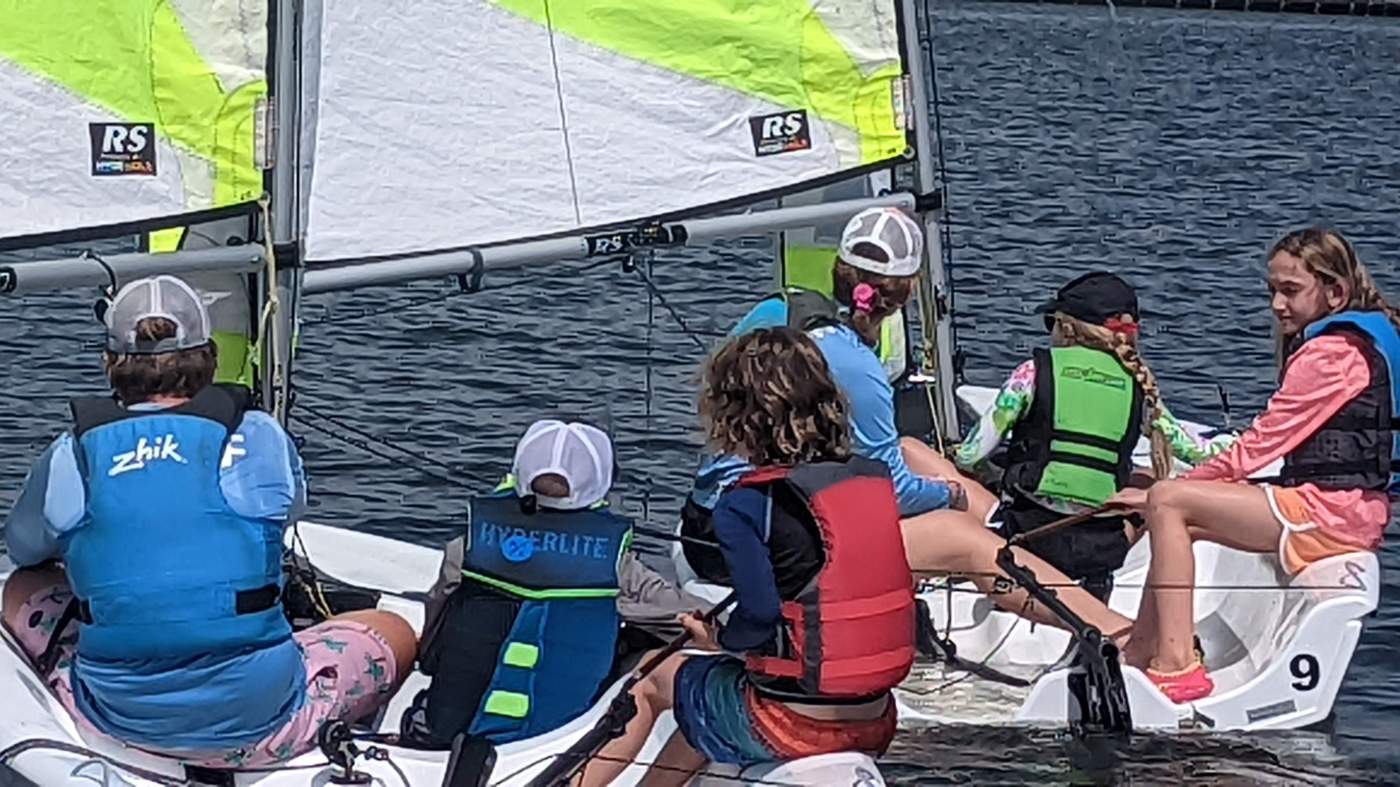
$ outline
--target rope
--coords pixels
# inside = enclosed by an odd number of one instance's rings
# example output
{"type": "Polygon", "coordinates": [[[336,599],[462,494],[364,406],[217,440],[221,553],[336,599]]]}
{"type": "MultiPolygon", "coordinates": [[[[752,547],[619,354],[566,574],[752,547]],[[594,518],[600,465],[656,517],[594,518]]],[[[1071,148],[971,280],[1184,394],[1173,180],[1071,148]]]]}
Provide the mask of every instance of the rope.
{"type": "Polygon", "coordinates": [[[989,662],[1007,643],[1011,634],[1023,623],[1031,622],[1023,616],[1030,607],[1033,600],[1029,595],[1017,613],[1018,620],[1010,626],[997,643],[982,659],[976,662],[972,662],[974,669],[969,670],[960,676],[937,685],[930,689],[899,689],[903,692],[920,696],[927,696],[939,693],[962,683],[978,675],[978,668],[989,668],[989,662]]]}
{"type": "MultiPolygon", "coordinates": [[[[1278,592],[1363,590],[1359,586],[1346,584],[1281,586],[1276,584],[1217,584],[1201,585],[1182,583],[1143,583],[1130,585],[1114,584],[1114,589],[1170,590],[1273,591],[1278,592]]],[[[1010,587],[997,587],[985,592],[979,589],[958,587],[951,584],[933,584],[933,580],[920,580],[915,587],[916,593],[944,590],[952,592],[975,593],[981,595],[1004,595],[1017,591],[1017,587],[998,572],[958,572],[953,578],[986,578],[994,580],[1005,580],[1010,587]]],[[[1040,582],[1041,586],[1047,588],[1083,588],[1077,581],[1063,582],[1040,582]]]]}
{"type": "Polygon", "coordinates": [[[644,766],[666,772],[690,774],[694,777],[703,777],[707,780],[715,780],[728,781],[736,783],[777,787],[802,787],[797,783],[766,780],[744,775],[742,769],[738,775],[733,775],[708,771],[701,769],[684,769],[673,766],[661,765],[655,761],[630,760],[620,758],[595,755],[593,760],[644,766]]]}
{"type": "MultiPolygon", "coordinates": [[[[269,356],[271,368],[273,390],[281,392],[283,388],[285,371],[281,354],[281,344],[272,333],[271,328],[273,321],[281,306],[277,283],[277,266],[273,239],[274,228],[271,210],[271,199],[267,193],[263,193],[258,202],[264,221],[263,242],[266,266],[267,296],[259,322],[259,343],[266,342],[270,343],[269,356]]],[[[275,401],[271,403],[275,412],[279,410],[285,412],[287,406],[285,402],[275,401]]]]}
{"type": "MultiPolygon", "coordinates": [[[[692,771],[641,760],[597,755],[589,759],[597,761],[638,765],[663,771],[692,774],[696,777],[769,787],[802,787],[794,783],[758,779],[750,776],[745,776],[742,771],[737,775],[718,773],[705,770],[692,771]]],[[[520,775],[546,762],[553,760],[558,754],[549,754],[534,760],[520,767],[503,777],[492,780],[491,785],[499,785],[513,782],[520,775]]]]}
{"type": "Polygon", "coordinates": [[[116,767],[147,780],[171,787],[182,787],[188,783],[187,778],[179,778],[137,766],[123,763],[93,750],[75,744],[49,739],[35,738],[20,741],[0,751],[0,765],[8,766],[21,754],[30,751],[47,749],[77,755],[91,757],[95,761],[116,767]]]}
{"type": "MultiPolygon", "coordinates": [[[[328,427],[293,414],[292,419],[302,425],[386,461],[411,468],[426,476],[450,486],[470,487],[469,483],[441,474],[421,465],[402,461],[402,457],[386,453],[374,445],[336,431],[328,427]]],[[[345,423],[309,409],[303,403],[302,408],[315,417],[322,418],[344,429],[352,430],[370,440],[374,440],[381,446],[395,450],[415,459],[428,461],[434,464],[443,464],[418,452],[381,441],[366,432],[350,427],[345,423]]]]}

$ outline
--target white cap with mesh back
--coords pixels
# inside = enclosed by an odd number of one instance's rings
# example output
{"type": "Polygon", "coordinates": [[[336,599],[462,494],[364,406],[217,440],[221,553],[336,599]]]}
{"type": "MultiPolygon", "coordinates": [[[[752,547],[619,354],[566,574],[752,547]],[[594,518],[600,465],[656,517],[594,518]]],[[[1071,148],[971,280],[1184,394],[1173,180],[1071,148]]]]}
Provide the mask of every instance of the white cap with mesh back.
{"type": "Polygon", "coordinates": [[[875,274],[898,277],[914,276],[920,271],[923,246],[923,232],[918,222],[903,210],[895,207],[867,208],[854,216],[846,225],[840,242],[839,255],[842,260],[852,266],[875,274]],[[861,255],[856,250],[861,244],[869,244],[885,253],[887,262],[861,255]]]}
{"type": "Polygon", "coordinates": [[[201,296],[185,282],[173,276],[161,275],[134,281],[122,287],[106,310],[103,317],[107,330],[107,350],[119,354],[158,354],[201,347],[211,342],[211,321],[201,296]],[[155,316],[169,320],[176,326],[176,336],[155,341],[143,340],[138,337],[137,328],[141,321],[155,316]]]}
{"type": "Polygon", "coordinates": [[[516,481],[516,491],[519,496],[535,495],[541,507],[565,510],[587,508],[605,499],[611,486],[614,454],[610,439],[601,429],[581,423],[568,423],[553,419],[534,422],[517,444],[512,471],[516,481]],[[569,489],[569,496],[561,498],[539,495],[531,490],[532,482],[545,474],[555,474],[563,478],[569,489]]]}

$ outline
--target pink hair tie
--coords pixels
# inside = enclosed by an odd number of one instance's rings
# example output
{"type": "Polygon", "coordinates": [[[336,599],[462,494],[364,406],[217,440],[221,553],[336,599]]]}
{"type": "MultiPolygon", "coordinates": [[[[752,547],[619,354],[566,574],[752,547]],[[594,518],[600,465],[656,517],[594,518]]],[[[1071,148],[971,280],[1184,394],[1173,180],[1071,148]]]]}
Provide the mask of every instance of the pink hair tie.
{"type": "Polygon", "coordinates": [[[860,283],[854,288],[852,296],[854,309],[859,312],[866,313],[871,312],[873,303],[876,295],[876,289],[867,283],[860,283]]]}
{"type": "Polygon", "coordinates": [[[1104,325],[1110,332],[1117,333],[1122,333],[1127,336],[1132,337],[1137,336],[1139,332],[1139,325],[1135,322],[1131,320],[1122,320],[1118,318],[1111,318],[1105,321],[1104,325]]]}

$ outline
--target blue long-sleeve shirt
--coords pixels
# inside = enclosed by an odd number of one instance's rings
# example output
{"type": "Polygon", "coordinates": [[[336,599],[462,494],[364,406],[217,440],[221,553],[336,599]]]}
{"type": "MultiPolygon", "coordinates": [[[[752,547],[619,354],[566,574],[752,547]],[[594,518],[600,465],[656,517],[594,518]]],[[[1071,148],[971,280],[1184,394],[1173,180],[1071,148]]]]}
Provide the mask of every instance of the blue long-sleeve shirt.
{"type": "MultiPolygon", "coordinates": [[[[834,380],[848,400],[852,446],[855,453],[885,463],[890,469],[901,515],[908,516],[948,507],[950,500],[949,486],[945,483],[920,476],[910,470],[900,449],[894,413],[894,394],[880,361],[851,328],[842,325],[818,328],[810,333],[826,360],[834,380]]],[[[714,509],[722,492],[752,468],[747,462],[731,455],[711,455],[702,458],[690,498],[707,509],[714,509]]],[[[781,298],[770,298],[760,302],[737,324],[731,335],[739,335],[756,329],[786,325],[787,305],[781,298]]]]}
{"type": "Polygon", "coordinates": [[[726,625],[719,632],[719,642],[726,650],[737,652],[756,650],[768,643],[775,635],[782,618],[781,598],[777,586],[767,542],[769,535],[769,498],[757,489],[737,488],[722,494],[714,509],[713,518],[716,539],[731,576],[736,602],[726,625]]]}
{"type": "MultiPolygon", "coordinates": [[[[284,643],[246,653],[195,658],[134,660],[116,663],[84,662],[78,702],[84,716],[98,728],[120,739],[165,750],[224,751],[259,740],[282,725],[303,703],[305,680],[300,648],[290,638],[284,643]]],[[[68,537],[87,522],[87,494],[76,458],[76,442],[70,432],[58,436],[36,460],[12,509],[4,520],[3,533],[9,556],[19,566],[31,566],[51,558],[63,558],[68,537]]],[[[292,521],[305,508],[305,483],[301,461],[289,437],[274,419],[262,412],[248,412],[228,441],[220,464],[219,481],[224,498],[235,512],[248,519],[292,521]]]]}

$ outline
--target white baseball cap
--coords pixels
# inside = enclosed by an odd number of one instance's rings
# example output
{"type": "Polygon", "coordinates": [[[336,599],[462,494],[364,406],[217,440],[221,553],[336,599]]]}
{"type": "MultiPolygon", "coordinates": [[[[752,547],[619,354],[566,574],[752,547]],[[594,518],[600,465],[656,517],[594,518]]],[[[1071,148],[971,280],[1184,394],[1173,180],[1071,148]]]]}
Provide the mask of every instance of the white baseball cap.
{"type": "Polygon", "coordinates": [[[119,354],[160,354],[204,346],[211,341],[211,319],[200,295],[183,280],[168,274],[131,281],[119,290],[102,316],[107,330],[107,350],[119,354]],[[153,317],[165,318],[176,325],[176,336],[155,341],[140,339],[136,333],[140,321],[153,317]]]}
{"type": "Polygon", "coordinates": [[[512,469],[518,497],[534,495],[541,507],[566,510],[586,508],[605,499],[611,486],[614,454],[610,439],[602,430],[586,424],[547,419],[532,423],[517,445],[512,469]],[[565,479],[570,495],[562,498],[538,495],[530,487],[540,475],[555,474],[565,479]]]}
{"type": "Polygon", "coordinates": [[[879,275],[898,277],[915,276],[920,271],[923,246],[923,232],[918,222],[903,210],[895,207],[867,208],[854,216],[846,225],[839,246],[839,257],[849,265],[879,275]],[[885,253],[887,261],[869,258],[858,253],[853,249],[862,244],[870,244],[885,253]]]}

